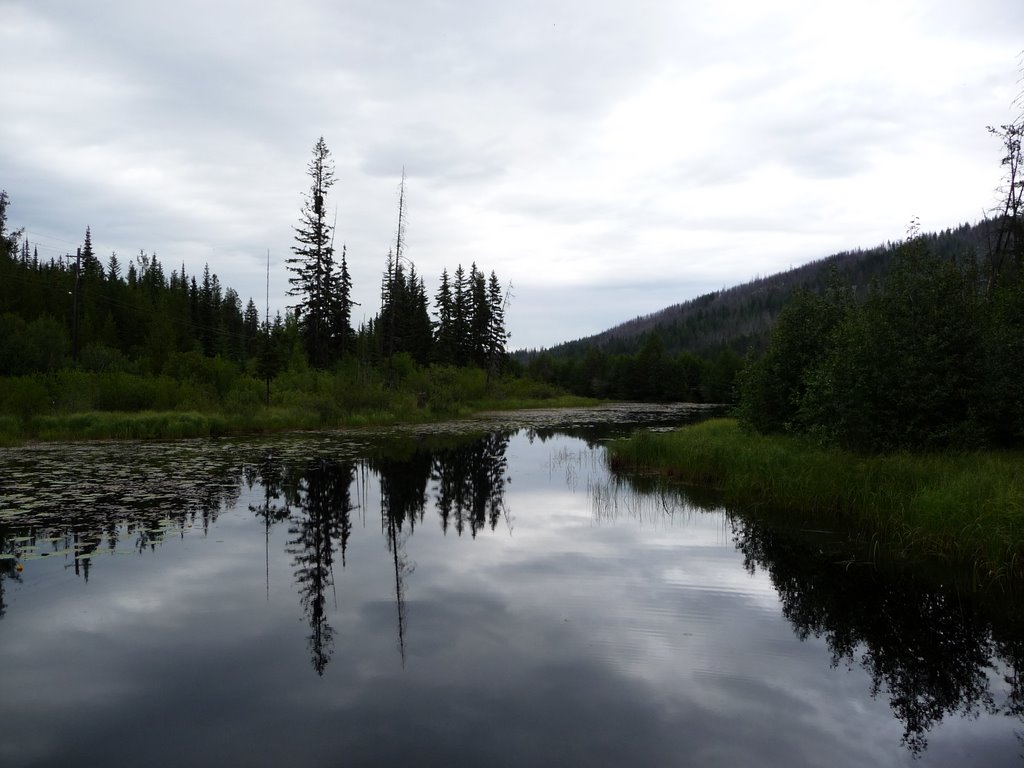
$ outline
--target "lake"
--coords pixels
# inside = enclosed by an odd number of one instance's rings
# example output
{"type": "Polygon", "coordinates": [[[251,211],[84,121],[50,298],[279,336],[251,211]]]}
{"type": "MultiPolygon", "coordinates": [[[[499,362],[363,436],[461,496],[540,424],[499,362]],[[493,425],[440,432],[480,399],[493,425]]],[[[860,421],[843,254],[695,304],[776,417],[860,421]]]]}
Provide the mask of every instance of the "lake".
{"type": "Polygon", "coordinates": [[[0,451],[0,766],[244,765],[917,766],[1021,765],[1024,752],[1024,626],[1013,610],[963,595],[909,569],[874,568],[835,532],[781,530],[717,505],[713,494],[659,488],[649,480],[609,474],[601,442],[636,428],[663,428],[705,415],[691,406],[624,406],[493,415],[458,423],[394,429],[165,442],[42,444],[0,451]]]}

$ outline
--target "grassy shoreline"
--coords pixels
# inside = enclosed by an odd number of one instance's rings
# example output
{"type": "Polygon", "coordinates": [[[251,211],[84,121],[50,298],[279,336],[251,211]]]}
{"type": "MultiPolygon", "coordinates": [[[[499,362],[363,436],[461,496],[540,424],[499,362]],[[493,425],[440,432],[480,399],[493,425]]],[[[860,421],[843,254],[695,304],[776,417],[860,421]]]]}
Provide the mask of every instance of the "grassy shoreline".
{"type": "Polygon", "coordinates": [[[819,447],[795,438],[745,433],[733,419],[714,419],[670,433],[643,433],[611,444],[607,453],[613,470],[656,474],[676,481],[717,489],[727,504],[813,523],[834,524],[876,542],[888,554],[903,559],[938,557],[972,569],[982,582],[1019,581],[1024,577],[1024,453],[988,451],[935,454],[893,454],[869,456],[819,447]]]}
{"type": "Polygon", "coordinates": [[[400,423],[427,423],[467,417],[483,411],[566,407],[591,405],[599,401],[573,396],[536,398],[495,398],[464,404],[457,407],[435,410],[428,406],[421,408],[400,398],[382,407],[357,409],[327,418],[316,410],[270,406],[257,408],[248,413],[216,411],[99,411],[95,410],[72,413],[37,415],[24,419],[12,416],[0,416],[0,446],[15,446],[32,442],[134,439],[160,440],[270,433],[288,431],[382,426],[400,423]]]}
{"type": "Polygon", "coordinates": [[[119,439],[169,439],[432,422],[466,417],[484,410],[553,407],[594,404],[594,399],[576,397],[544,383],[509,375],[488,378],[485,370],[444,366],[416,367],[408,360],[396,359],[393,383],[389,386],[382,371],[353,363],[328,372],[301,367],[284,371],[273,380],[268,406],[265,383],[221,360],[194,357],[191,368],[174,376],[69,369],[50,374],[0,378],[0,446],[36,441],[119,439]]]}

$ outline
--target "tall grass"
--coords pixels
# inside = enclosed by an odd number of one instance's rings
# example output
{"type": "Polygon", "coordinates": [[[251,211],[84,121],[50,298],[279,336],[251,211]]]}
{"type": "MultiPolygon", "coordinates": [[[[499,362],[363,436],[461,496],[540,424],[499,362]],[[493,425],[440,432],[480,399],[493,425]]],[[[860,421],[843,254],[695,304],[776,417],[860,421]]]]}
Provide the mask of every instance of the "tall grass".
{"type": "Polygon", "coordinates": [[[819,447],[796,438],[744,433],[733,419],[715,419],[670,433],[643,433],[609,445],[608,458],[613,470],[655,473],[687,483],[719,489],[726,504],[821,524],[841,526],[879,544],[886,552],[901,557],[940,557],[971,566],[984,581],[1024,578],[1024,453],[996,451],[923,454],[902,453],[868,456],[819,447]]]}
{"type": "Polygon", "coordinates": [[[10,445],[27,440],[110,439],[167,439],[287,430],[369,426],[406,422],[425,422],[461,417],[483,410],[576,404],[595,401],[566,397],[563,392],[530,380],[506,377],[487,380],[484,370],[465,368],[404,366],[393,387],[388,387],[380,370],[349,364],[334,371],[286,370],[271,383],[271,404],[266,406],[264,384],[251,376],[196,356],[183,356],[173,375],[147,376],[129,373],[98,373],[76,370],[37,376],[0,378],[0,444],[10,445]]]}

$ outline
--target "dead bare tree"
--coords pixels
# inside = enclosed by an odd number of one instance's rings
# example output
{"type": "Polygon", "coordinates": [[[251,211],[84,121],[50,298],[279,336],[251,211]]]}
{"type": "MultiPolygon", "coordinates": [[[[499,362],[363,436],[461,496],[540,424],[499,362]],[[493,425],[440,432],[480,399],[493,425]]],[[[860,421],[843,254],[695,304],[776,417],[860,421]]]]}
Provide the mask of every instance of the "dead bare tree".
{"type": "MultiPolygon", "coordinates": [[[[1024,156],[1022,152],[1022,140],[1024,136],[1024,86],[1012,104],[1020,112],[1012,122],[995,127],[988,125],[988,131],[999,139],[1004,149],[1004,155],[1001,161],[1004,171],[1003,182],[999,189],[1000,200],[993,212],[996,219],[995,242],[990,245],[990,267],[989,290],[994,288],[1005,271],[1011,268],[1019,274],[1024,264],[1024,156]]],[[[1024,51],[1021,55],[1021,78],[1019,82],[1024,83],[1024,51]]]]}

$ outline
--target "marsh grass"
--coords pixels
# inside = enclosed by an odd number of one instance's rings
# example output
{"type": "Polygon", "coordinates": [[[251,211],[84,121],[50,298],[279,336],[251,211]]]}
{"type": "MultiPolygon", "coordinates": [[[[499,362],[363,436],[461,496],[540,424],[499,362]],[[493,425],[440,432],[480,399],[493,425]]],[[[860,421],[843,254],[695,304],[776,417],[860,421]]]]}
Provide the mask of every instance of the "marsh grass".
{"type": "Polygon", "coordinates": [[[264,384],[251,377],[210,363],[212,373],[199,366],[175,371],[175,377],[62,371],[54,375],[0,378],[0,445],[12,445],[31,440],[49,441],[88,439],[165,439],[428,422],[464,417],[486,410],[593,404],[593,400],[567,396],[545,384],[515,377],[497,377],[490,381],[480,369],[443,367],[416,368],[409,363],[394,387],[387,387],[379,371],[350,365],[335,371],[288,370],[273,381],[270,407],[264,403],[264,384]]]}
{"type": "Polygon", "coordinates": [[[718,489],[727,504],[782,518],[798,518],[806,525],[836,524],[899,558],[942,558],[971,566],[980,581],[1024,578],[1024,454],[1016,452],[901,453],[869,456],[820,447],[795,438],[744,433],[733,419],[714,419],[670,433],[643,433],[609,445],[608,460],[614,470],[660,475],[686,483],[718,489]]]}

